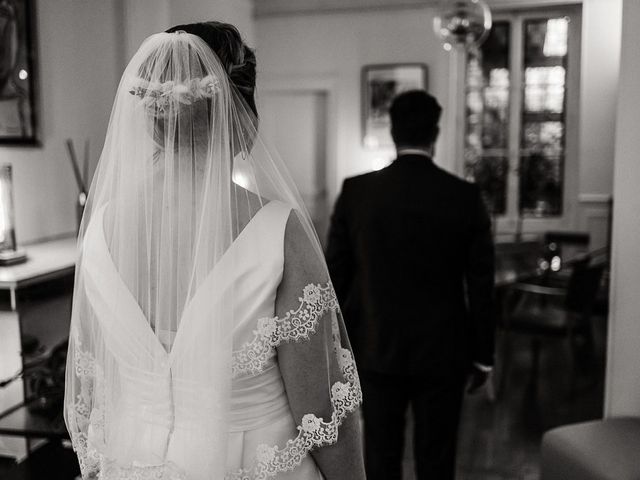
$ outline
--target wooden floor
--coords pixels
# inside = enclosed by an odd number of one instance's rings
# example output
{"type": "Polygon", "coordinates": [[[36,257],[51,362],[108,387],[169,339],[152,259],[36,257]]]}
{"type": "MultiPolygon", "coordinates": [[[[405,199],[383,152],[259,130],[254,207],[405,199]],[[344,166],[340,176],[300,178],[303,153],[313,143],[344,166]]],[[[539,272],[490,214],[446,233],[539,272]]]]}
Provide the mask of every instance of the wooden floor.
{"type": "MultiPolygon", "coordinates": [[[[572,394],[568,390],[566,345],[553,340],[542,348],[541,367],[535,387],[531,380],[531,358],[529,344],[524,338],[517,338],[514,343],[517,353],[511,366],[505,387],[496,401],[490,401],[486,393],[467,397],[463,409],[458,452],[457,480],[539,480],[539,450],[542,434],[547,430],[556,426],[601,417],[603,402],[604,357],[606,324],[604,318],[597,318],[596,362],[582,369],[576,377],[576,391],[572,394]]],[[[73,471],[73,453],[44,451],[36,461],[38,468],[20,468],[9,473],[10,462],[0,460],[0,479],[23,480],[47,480],[47,465],[53,465],[61,461],[73,471]]],[[[415,480],[411,448],[411,433],[408,429],[404,480],[415,480]]]]}
{"type": "MultiPolygon", "coordinates": [[[[503,390],[497,400],[491,401],[486,393],[466,397],[462,415],[458,449],[457,480],[538,480],[540,472],[540,444],[543,432],[553,427],[602,417],[604,390],[604,363],[606,319],[597,317],[596,354],[595,363],[584,362],[575,379],[575,392],[570,391],[571,382],[567,375],[568,348],[562,342],[553,340],[542,348],[540,373],[536,384],[532,383],[530,343],[524,338],[516,338],[514,343],[517,351],[503,390]]],[[[404,480],[415,480],[411,448],[411,432],[407,431],[407,451],[405,457],[404,480]]]]}

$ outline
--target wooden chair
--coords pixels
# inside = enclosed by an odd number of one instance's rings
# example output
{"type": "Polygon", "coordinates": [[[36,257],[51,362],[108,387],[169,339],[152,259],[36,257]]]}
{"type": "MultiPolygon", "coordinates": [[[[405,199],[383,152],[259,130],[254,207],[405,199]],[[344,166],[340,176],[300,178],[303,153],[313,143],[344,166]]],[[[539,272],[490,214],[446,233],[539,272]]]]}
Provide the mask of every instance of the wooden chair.
{"type": "Polygon", "coordinates": [[[588,252],[590,243],[590,235],[586,232],[560,231],[548,231],[544,233],[543,240],[545,246],[549,254],[558,256],[564,263],[588,252]]]}
{"type": "Polygon", "coordinates": [[[570,393],[574,392],[574,382],[576,367],[577,346],[576,339],[580,336],[584,339],[592,357],[595,357],[591,318],[594,305],[604,269],[604,264],[592,265],[589,256],[573,263],[571,273],[566,287],[549,286],[542,283],[517,283],[509,287],[504,299],[500,342],[502,351],[499,360],[503,362],[498,391],[504,389],[512,357],[513,334],[530,336],[532,356],[532,385],[536,387],[539,371],[540,350],[545,340],[557,338],[566,341],[570,350],[568,374],[570,379],[570,393]]]}

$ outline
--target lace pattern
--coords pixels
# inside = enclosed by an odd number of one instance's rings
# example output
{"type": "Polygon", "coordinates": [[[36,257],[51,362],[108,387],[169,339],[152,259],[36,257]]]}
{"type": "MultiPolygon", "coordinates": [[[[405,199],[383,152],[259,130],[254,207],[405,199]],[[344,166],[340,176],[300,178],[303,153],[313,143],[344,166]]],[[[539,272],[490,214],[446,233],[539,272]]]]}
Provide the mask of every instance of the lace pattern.
{"type": "Polygon", "coordinates": [[[186,476],[180,470],[177,466],[170,462],[161,465],[141,466],[136,465],[124,467],[116,464],[117,463],[103,458],[102,462],[100,479],[113,480],[186,480],[186,476]]]}
{"type": "Polygon", "coordinates": [[[158,465],[134,465],[122,466],[98,452],[91,442],[102,440],[104,430],[103,387],[101,370],[94,357],[89,352],[82,350],[80,342],[76,338],[74,348],[74,365],[75,373],[80,382],[81,392],[77,397],[72,405],[67,406],[71,414],[70,434],[73,447],[77,455],[81,471],[82,478],[98,478],[102,480],[186,480],[186,477],[177,466],[170,462],[158,465]],[[92,441],[88,437],[89,425],[93,431],[92,441]]]}
{"type": "Polygon", "coordinates": [[[314,333],[317,327],[319,318],[328,311],[335,311],[339,308],[336,296],[332,285],[329,281],[327,284],[309,284],[303,290],[303,296],[299,298],[300,305],[297,309],[288,311],[283,318],[273,317],[266,317],[258,320],[253,339],[245,344],[238,350],[233,353],[233,378],[245,374],[256,374],[261,372],[269,359],[273,356],[276,347],[285,342],[292,342],[306,340],[314,333]]]}
{"type": "MultiPolygon", "coordinates": [[[[350,351],[342,347],[338,322],[334,315],[332,322],[333,346],[344,381],[335,382],[331,387],[330,398],[332,406],[332,416],[327,422],[311,413],[303,416],[297,437],[289,440],[282,448],[262,444],[256,450],[256,461],[251,468],[228,473],[224,480],[263,480],[274,477],[280,472],[292,470],[299,466],[312,449],[335,443],[338,439],[338,429],[346,417],[360,405],[362,396],[355,363],[350,351]]],[[[87,436],[90,425],[97,440],[101,440],[104,429],[104,394],[101,370],[91,353],[83,350],[79,341],[75,338],[74,359],[75,373],[81,385],[81,391],[73,404],[66,406],[69,410],[71,440],[78,457],[83,478],[97,478],[112,480],[185,480],[185,476],[176,466],[170,463],[159,465],[134,465],[122,466],[100,454],[87,436]]],[[[259,372],[281,342],[307,340],[316,330],[320,317],[329,311],[337,311],[339,307],[331,283],[323,285],[311,284],[304,288],[300,307],[287,313],[282,319],[275,317],[260,320],[253,340],[245,344],[242,349],[234,353],[233,375],[249,372],[259,372]]]]}
{"type": "Polygon", "coordinates": [[[312,449],[336,443],[338,439],[338,429],[348,414],[356,410],[362,401],[362,394],[354,360],[351,352],[341,346],[339,327],[335,317],[332,323],[334,349],[345,381],[332,384],[330,397],[333,409],[331,419],[327,422],[311,413],[303,416],[297,437],[288,441],[282,449],[264,444],[258,446],[256,453],[256,463],[249,469],[242,469],[227,474],[224,480],[265,480],[273,477],[281,472],[294,470],[304,459],[312,449]]]}
{"type": "Polygon", "coordinates": [[[93,404],[93,393],[98,371],[95,360],[91,354],[82,350],[80,341],[76,338],[74,349],[74,368],[81,387],[80,392],[76,397],[73,404],[66,407],[71,410],[69,430],[73,447],[77,454],[83,479],[92,476],[100,470],[100,457],[97,451],[90,446],[87,432],[92,420],[98,423],[103,419],[98,406],[93,404]],[[93,413],[94,406],[97,413],[93,413]]]}

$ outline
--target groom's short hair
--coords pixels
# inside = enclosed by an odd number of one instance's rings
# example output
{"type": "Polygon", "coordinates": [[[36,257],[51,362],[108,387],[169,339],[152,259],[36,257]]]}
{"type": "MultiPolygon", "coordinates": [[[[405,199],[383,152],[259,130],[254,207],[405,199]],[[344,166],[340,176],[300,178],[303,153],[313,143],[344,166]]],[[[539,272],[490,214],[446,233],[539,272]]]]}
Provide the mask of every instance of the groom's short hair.
{"type": "Polygon", "coordinates": [[[433,96],[422,90],[412,90],[399,94],[393,101],[390,109],[391,125],[391,133],[396,146],[429,146],[435,141],[439,132],[438,125],[442,111],[441,107],[433,96]]]}

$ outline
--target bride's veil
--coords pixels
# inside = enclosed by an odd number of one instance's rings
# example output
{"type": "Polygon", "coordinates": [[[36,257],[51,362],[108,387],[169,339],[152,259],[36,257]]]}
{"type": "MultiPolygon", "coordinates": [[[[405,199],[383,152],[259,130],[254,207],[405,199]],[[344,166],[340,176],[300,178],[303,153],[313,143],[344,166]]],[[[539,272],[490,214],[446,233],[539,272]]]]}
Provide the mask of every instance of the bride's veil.
{"type": "Polygon", "coordinates": [[[189,470],[201,473],[187,478],[224,478],[226,436],[232,373],[232,332],[235,325],[233,288],[223,274],[233,270],[237,258],[225,255],[262,206],[275,200],[285,203],[296,212],[313,247],[307,254],[322,258],[322,251],[306,210],[285,168],[257,133],[258,120],[229,80],[228,73],[211,49],[199,37],[183,32],[154,34],[145,41],[128,65],[118,87],[103,150],[90,192],[79,235],[65,402],[65,418],[86,479],[91,472],[112,470],[125,475],[127,467],[162,468],[170,440],[179,436],[184,447],[183,457],[189,460],[189,470]],[[177,415],[190,419],[189,428],[178,432],[173,420],[177,415]]]}

